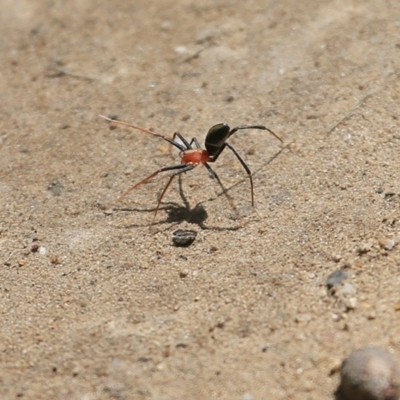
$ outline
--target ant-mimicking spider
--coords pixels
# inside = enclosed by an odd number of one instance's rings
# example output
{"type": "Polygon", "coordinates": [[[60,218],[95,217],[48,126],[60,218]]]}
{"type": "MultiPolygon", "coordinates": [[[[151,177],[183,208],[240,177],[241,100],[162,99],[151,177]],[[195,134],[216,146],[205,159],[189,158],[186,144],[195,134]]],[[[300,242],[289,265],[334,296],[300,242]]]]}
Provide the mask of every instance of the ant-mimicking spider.
{"type": "Polygon", "coordinates": [[[252,174],[249,168],[233,146],[227,142],[229,137],[239,130],[252,129],[266,130],[281,142],[284,143],[282,139],[270,129],[262,125],[245,125],[236,127],[232,129],[225,123],[220,123],[213,126],[209,129],[205,139],[205,149],[202,149],[197,138],[193,137],[189,143],[178,131],[174,133],[172,139],[160,134],[139,126],[134,125],[112,118],[107,117],[103,115],[98,115],[102,118],[109,122],[126,126],[163,139],[180,150],[179,156],[181,160],[180,164],[164,167],[157,170],[131,187],[130,189],[120,196],[119,201],[142,184],[150,180],[160,173],[167,171],[176,171],[170,177],[159,197],[153,219],[153,223],[161,204],[162,200],[174,177],[178,175],[191,170],[200,165],[204,165],[212,176],[216,179],[223,189],[222,183],[216,173],[208,163],[215,163],[223,151],[226,147],[230,149],[242,165],[249,177],[251,190],[251,199],[252,207],[254,207],[254,191],[252,174]],[[175,140],[177,136],[181,142],[175,140]]]}

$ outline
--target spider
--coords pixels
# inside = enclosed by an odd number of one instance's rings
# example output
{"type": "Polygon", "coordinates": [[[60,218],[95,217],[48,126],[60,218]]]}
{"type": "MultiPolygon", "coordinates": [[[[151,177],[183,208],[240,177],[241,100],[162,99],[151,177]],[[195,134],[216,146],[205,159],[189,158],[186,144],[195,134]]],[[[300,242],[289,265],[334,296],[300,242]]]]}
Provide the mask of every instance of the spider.
{"type": "Polygon", "coordinates": [[[204,165],[212,176],[216,179],[223,189],[222,181],[208,163],[215,163],[225,148],[229,148],[237,158],[245,170],[250,180],[251,196],[252,207],[254,207],[254,191],[252,174],[249,168],[233,146],[227,142],[229,137],[239,130],[250,129],[255,129],[266,130],[281,142],[284,143],[280,137],[267,127],[260,125],[245,125],[236,127],[232,129],[225,123],[220,123],[213,126],[209,129],[205,139],[205,149],[202,149],[197,138],[193,137],[189,143],[178,131],[174,133],[172,139],[165,136],[142,127],[131,124],[101,115],[99,116],[109,122],[126,126],[163,139],[164,140],[180,150],[180,164],[162,167],[132,186],[129,190],[122,194],[118,200],[120,200],[144,183],[150,180],[162,172],[171,171],[175,171],[170,177],[159,197],[153,220],[154,221],[164,196],[175,176],[189,171],[200,165],[204,165]],[[181,141],[176,141],[177,137],[181,141]]]}

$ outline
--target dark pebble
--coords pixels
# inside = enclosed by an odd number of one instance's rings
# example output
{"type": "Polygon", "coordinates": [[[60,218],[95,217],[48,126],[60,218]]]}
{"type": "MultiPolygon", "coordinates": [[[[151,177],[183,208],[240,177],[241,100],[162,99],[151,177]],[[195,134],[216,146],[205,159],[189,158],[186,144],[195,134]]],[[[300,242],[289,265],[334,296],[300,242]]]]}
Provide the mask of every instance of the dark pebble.
{"type": "Polygon", "coordinates": [[[341,269],[333,272],[329,275],[326,281],[326,285],[328,289],[333,289],[331,288],[335,286],[341,284],[344,280],[348,279],[349,276],[347,272],[341,269]]]}
{"type": "Polygon", "coordinates": [[[182,247],[187,247],[191,245],[194,241],[197,235],[197,232],[192,230],[185,230],[179,229],[175,231],[174,230],[172,240],[175,246],[182,247]]]}

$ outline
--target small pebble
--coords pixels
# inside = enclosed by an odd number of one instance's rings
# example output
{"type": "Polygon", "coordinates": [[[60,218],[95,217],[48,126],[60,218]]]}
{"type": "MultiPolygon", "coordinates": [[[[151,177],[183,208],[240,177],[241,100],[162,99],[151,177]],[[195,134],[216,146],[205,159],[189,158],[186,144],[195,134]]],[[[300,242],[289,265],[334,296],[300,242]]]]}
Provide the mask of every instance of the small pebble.
{"type": "Polygon", "coordinates": [[[392,250],[399,242],[399,240],[397,239],[393,239],[381,238],[380,237],[379,242],[380,247],[386,250],[392,250]]]}
{"type": "Polygon", "coordinates": [[[35,253],[36,252],[39,250],[39,245],[37,244],[33,244],[31,247],[31,252],[35,253]]]}
{"type": "Polygon", "coordinates": [[[354,287],[351,283],[347,282],[343,285],[341,293],[347,296],[355,294],[356,291],[354,287]]]}
{"type": "Polygon", "coordinates": [[[52,255],[51,257],[50,255],[50,260],[53,265],[61,264],[60,263],[60,261],[57,255],[52,255]]]}
{"type": "Polygon", "coordinates": [[[343,299],[342,300],[344,307],[345,305],[346,311],[353,310],[357,307],[357,298],[355,297],[352,297],[343,299]]]}
{"type": "Polygon", "coordinates": [[[341,382],[335,394],[337,400],[398,400],[400,392],[400,371],[397,364],[390,354],[380,348],[372,347],[363,347],[352,352],[349,357],[344,360],[341,367],[341,382]]]}
{"type": "Polygon", "coordinates": [[[349,276],[347,272],[341,269],[340,269],[331,273],[328,277],[326,281],[326,285],[328,289],[330,289],[337,285],[341,284],[344,280],[348,279],[349,276]]]}
{"type": "Polygon", "coordinates": [[[189,272],[188,270],[183,270],[179,272],[179,274],[180,278],[184,278],[188,276],[189,272]]]}
{"type": "Polygon", "coordinates": [[[332,260],[335,262],[339,262],[341,259],[341,255],[337,254],[335,254],[332,256],[332,260]]]}
{"type": "Polygon", "coordinates": [[[357,253],[360,255],[363,255],[371,251],[372,249],[372,243],[368,242],[364,242],[366,243],[362,243],[357,249],[357,253]]]}
{"type": "Polygon", "coordinates": [[[174,230],[172,240],[175,246],[182,247],[187,247],[191,245],[194,241],[197,235],[197,232],[192,230],[185,230],[179,229],[175,231],[174,230]]]}
{"type": "Polygon", "coordinates": [[[55,196],[59,196],[61,195],[64,188],[64,186],[58,181],[53,181],[55,182],[51,182],[47,187],[50,192],[55,196]]]}
{"type": "Polygon", "coordinates": [[[47,249],[43,246],[39,246],[38,250],[39,254],[44,255],[48,254],[47,253],[47,249]]]}

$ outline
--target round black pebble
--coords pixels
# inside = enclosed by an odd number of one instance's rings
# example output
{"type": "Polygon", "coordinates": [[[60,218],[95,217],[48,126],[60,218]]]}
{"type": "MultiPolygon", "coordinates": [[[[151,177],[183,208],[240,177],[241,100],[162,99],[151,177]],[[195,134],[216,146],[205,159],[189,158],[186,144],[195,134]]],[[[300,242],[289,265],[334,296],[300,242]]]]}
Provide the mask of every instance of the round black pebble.
{"type": "Polygon", "coordinates": [[[180,247],[187,247],[191,245],[194,241],[197,235],[197,232],[192,230],[187,230],[179,229],[175,231],[174,230],[172,240],[175,246],[180,247]]]}

